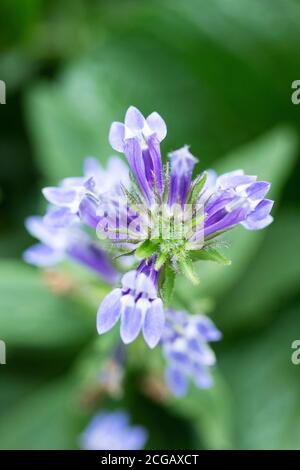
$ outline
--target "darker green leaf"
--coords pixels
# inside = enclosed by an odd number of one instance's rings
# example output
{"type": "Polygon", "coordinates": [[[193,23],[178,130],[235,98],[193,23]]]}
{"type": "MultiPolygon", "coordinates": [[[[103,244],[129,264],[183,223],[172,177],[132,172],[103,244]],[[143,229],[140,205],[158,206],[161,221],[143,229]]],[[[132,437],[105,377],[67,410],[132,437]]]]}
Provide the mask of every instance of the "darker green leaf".
{"type": "Polygon", "coordinates": [[[215,248],[209,247],[207,247],[203,249],[198,251],[192,251],[191,250],[190,255],[193,261],[197,261],[201,260],[206,261],[211,261],[224,265],[229,265],[231,264],[231,260],[230,260],[223,255],[215,248]]]}

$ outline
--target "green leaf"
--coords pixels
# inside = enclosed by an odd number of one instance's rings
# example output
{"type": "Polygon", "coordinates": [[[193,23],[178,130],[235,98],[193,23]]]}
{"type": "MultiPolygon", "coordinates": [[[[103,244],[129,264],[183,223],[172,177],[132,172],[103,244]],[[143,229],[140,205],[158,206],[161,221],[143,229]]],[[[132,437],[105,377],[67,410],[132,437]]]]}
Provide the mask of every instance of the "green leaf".
{"type": "Polygon", "coordinates": [[[41,389],[30,395],[25,399],[7,412],[0,425],[0,448],[5,450],[14,449],[34,450],[59,449],[68,449],[77,447],[77,438],[76,431],[72,425],[72,385],[70,381],[65,379],[40,388],[41,389]]]}
{"type": "Polygon", "coordinates": [[[300,449],[300,419],[299,396],[300,379],[299,366],[293,364],[291,358],[293,352],[292,344],[295,339],[299,339],[300,323],[299,306],[289,311],[282,311],[282,317],[277,319],[269,328],[241,341],[233,345],[219,357],[219,363],[233,393],[235,402],[235,432],[234,449],[300,449]]]}
{"type": "Polygon", "coordinates": [[[194,204],[197,200],[206,182],[207,178],[207,174],[205,171],[201,176],[197,178],[193,184],[189,194],[187,198],[187,203],[190,204],[194,204]]]}
{"type": "Polygon", "coordinates": [[[57,353],[63,349],[76,348],[85,343],[95,332],[95,317],[87,314],[79,304],[67,298],[53,295],[45,284],[39,271],[20,262],[2,261],[0,265],[0,326],[1,338],[6,342],[8,352],[13,347],[23,348],[23,347],[43,350],[52,349],[53,353],[57,353]]]}
{"type": "Polygon", "coordinates": [[[161,296],[164,302],[166,309],[169,305],[172,298],[174,288],[175,278],[175,273],[171,266],[168,264],[166,264],[162,272],[159,277],[159,287],[161,296]]]}
{"type": "Polygon", "coordinates": [[[136,249],[135,254],[138,259],[146,259],[148,258],[156,252],[158,248],[158,244],[157,244],[150,240],[146,240],[136,249]]]}
{"type": "Polygon", "coordinates": [[[212,261],[222,265],[229,265],[231,264],[231,260],[230,260],[223,255],[215,248],[209,247],[207,247],[203,249],[198,251],[190,251],[190,257],[191,257],[193,261],[197,261],[201,260],[208,261],[212,261]]]}
{"type": "Polygon", "coordinates": [[[193,263],[191,259],[192,258],[186,257],[185,258],[179,259],[178,258],[178,263],[180,268],[182,272],[190,282],[191,282],[195,285],[198,285],[199,281],[199,279],[194,269],[193,263]]]}
{"type": "Polygon", "coordinates": [[[168,253],[166,252],[160,252],[158,256],[155,263],[155,270],[160,270],[167,260],[168,258],[168,253]]]}

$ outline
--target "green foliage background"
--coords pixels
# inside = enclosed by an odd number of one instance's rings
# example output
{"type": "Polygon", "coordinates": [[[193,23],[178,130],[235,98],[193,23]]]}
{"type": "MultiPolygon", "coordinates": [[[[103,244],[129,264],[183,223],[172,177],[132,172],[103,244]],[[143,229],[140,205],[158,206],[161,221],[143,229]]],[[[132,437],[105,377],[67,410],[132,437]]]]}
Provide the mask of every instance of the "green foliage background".
{"type": "Polygon", "coordinates": [[[7,364],[0,367],[0,447],[33,449],[78,448],[78,435],[95,411],[104,407],[123,407],[129,409],[134,422],[145,425],[150,433],[148,448],[171,448],[300,449],[300,368],[291,363],[291,342],[300,337],[300,276],[299,139],[300,107],[291,103],[291,82],[300,78],[300,2],[296,0],[113,0],[109,1],[59,0],[2,0],[0,8],[0,78],[7,83],[7,105],[1,106],[0,173],[0,338],[7,342],[7,364]],[[225,254],[234,261],[230,267],[222,267],[199,261],[200,287],[192,287],[183,279],[177,279],[176,289],[181,303],[194,313],[206,308],[224,334],[224,340],[215,347],[219,362],[215,375],[216,386],[208,392],[191,388],[187,398],[159,400],[142,385],[147,374],[161,375],[161,359],[158,352],[147,352],[140,342],[129,347],[129,366],[120,403],[104,396],[87,406],[85,398],[96,382],[98,373],[115,342],[115,332],[99,339],[95,330],[95,310],[107,287],[86,275],[80,284],[81,272],[72,272],[77,284],[76,295],[53,295],[42,274],[21,261],[22,251],[33,242],[24,230],[24,217],[43,210],[40,188],[65,176],[81,174],[83,157],[96,154],[103,163],[111,153],[107,140],[110,121],[122,120],[125,110],[132,103],[146,114],[156,110],[166,119],[169,133],[162,146],[165,153],[184,144],[190,144],[192,153],[200,158],[199,168],[213,167],[220,171],[241,168],[271,182],[275,221],[267,230],[251,234],[241,228],[226,237],[231,243],[225,254]]]}

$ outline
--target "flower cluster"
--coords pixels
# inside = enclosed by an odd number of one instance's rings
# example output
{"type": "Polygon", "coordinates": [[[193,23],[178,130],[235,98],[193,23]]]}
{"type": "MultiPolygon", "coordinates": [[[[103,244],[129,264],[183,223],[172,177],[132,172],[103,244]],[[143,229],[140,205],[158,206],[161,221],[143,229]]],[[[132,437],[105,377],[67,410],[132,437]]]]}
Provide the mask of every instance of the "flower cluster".
{"type": "Polygon", "coordinates": [[[121,197],[121,184],[128,184],[129,178],[129,173],[124,163],[117,157],[112,157],[109,161],[108,167],[105,171],[94,157],[87,157],[84,163],[84,177],[67,177],[61,181],[58,187],[45,187],[42,192],[49,204],[46,213],[43,217],[37,216],[29,217],[26,221],[26,229],[41,242],[27,249],[23,256],[26,262],[43,267],[52,266],[67,258],[83,265],[95,272],[107,282],[111,284],[118,280],[119,274],[112,264],[96,237],[91,237],[84,227],[89,225],[96,229],[98,221],[93,211],[95,201],[102,200],[106,203],[116,201],[121,197]]]}
{"type": "Polygon", "coordinates": [[[133,184],[123,192],[127,195],[126,206],[115,206],[109,214],[101,218],[98,225],[98,235],[108,233],[108,237],[134,253],[138,259],[142,260],[136,271],[124,276],[123,289],[116,289],[105,298],[98,311],[98,330],[100,334],[111,328],[121,316],[121,336],[126,344],[134,340],[142,327],[146,342],[152,347],[156,345],[163,334],[165,321],[162,317],[162,305],[158,298],[167,299],[172,289],[172,284],[176,274],[182,272],[193,282],[198,282],[193,267],[193,261],[199,259],[225,259],[216,251],[215,237],[240,224],[251,231],[266,227],[272,220],[270,213],[274,201],[264,198],[270,187],[269,182],[257,181],[256,176],[246,175],[240,170],[224,174],[219,177],[212,171],[203,172],[192,181],[192,173],[197,160],[186,146],[169,154],[170,163],[163,168],[160,149],[160,143],[166,135],[166,125],[158,113],[152,113],[146,120],[136,108],[130,106],[125,117],[125,124],[117,122],[112,124],[109,135],[110,143],[115,150],[123,152],[134,176],[133,184]],[[146,287],[146,276],[152,281],[146,287]],[[141,271],[145,276],[141,277],[141,271]]]}
{"type": "Polygon", "coordinates": [[[221,334],[209,318],[203,315],[190,315],[183,311],[176,311],[169,309],[166,314],[166,323],[162,338],[163,351],[167,361],[166,380],[171,391],[177,396],[183,396],[186,392],[188,383],[187,380],[190,377],[199,388],[209,388],[212,384],[212,378],[209,372],[209,367],[215,364],[216,359],[212,349],[208,346],[208,342],[216,341],[221,338],[221,334]]]}
{"type": "Polygon", "coordinates": [[[120,319],[120,332],[122,341],[126,344],[133,342],[141,332],[150,349],[161,343],[168,365],[166,376],[169,386],[177,396],[183,394],[187,386],[187,378],[191,377],[198,387],[208,387],[212,382],[208,367],[215,363],[215,356],[207,343],[220,339],[220,334],[208,317],[169,310],[176,275],[182,273],[194,283],[199,282],[194,267],[194,261],[204,259],[229,264],[228,260],[218,251],[217,237],[238,225],[250,230],[262,229],[272,222],[271,209],[274,202],[265,197],[271,185],[264,181],[258,181],[256,176],[244,174],[243,170],[237,170],[218,176],[211,170],[202,172],[192,179],[197,160],[186,146],[170,153],[168,161],[163,165],[160,144],[167,134],[165,121],[155,111],[146,118],[132,105],[127,111],[124,123],[114,122],[110,127],[109,140],[113,149],[123,153],[129,165],[129,169],[120,158],[112,156],[105,171],[93,157],[87,158],[84,165],[84,176],[66,178],[56,187],[44,188],[43,193],[49,204],[46,214],[42,217],[32,217],[27,220],[27,229],[42,242],[26,250],[24,257],[27,262],[40,266],[52,265],[67,257],[88,267],[109,283],[114,284],[119,280],[119,271],[104,249],[103,239],[108,240],[117,255],[132,255],[136,262],[123,276],[119,285],[105,297],[99,307],[97,315],[97,329],[99,334],[107,333],[120,319]]]}

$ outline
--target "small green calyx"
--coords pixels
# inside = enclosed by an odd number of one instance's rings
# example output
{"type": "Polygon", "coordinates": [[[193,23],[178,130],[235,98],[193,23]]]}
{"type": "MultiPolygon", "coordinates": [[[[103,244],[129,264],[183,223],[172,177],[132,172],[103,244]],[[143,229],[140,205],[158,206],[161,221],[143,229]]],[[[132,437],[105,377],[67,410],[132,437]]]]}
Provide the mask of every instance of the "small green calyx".
{"type": "Polygon", "coordinates": [[[159,250],[159,242],[157,242],[150,240],[146,240],[136,249],[135,254],[135,256],[139,259],[147,259],[159,250]]]}

